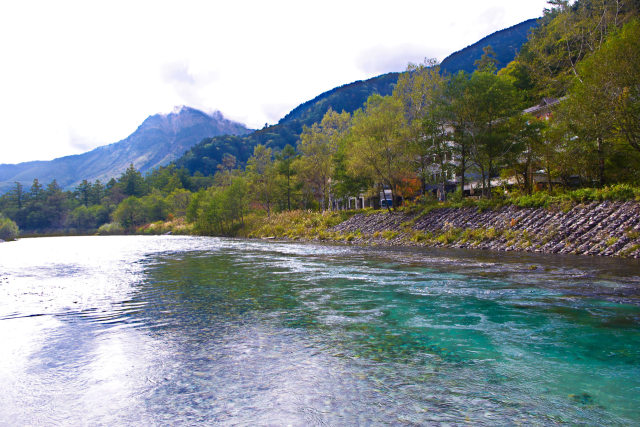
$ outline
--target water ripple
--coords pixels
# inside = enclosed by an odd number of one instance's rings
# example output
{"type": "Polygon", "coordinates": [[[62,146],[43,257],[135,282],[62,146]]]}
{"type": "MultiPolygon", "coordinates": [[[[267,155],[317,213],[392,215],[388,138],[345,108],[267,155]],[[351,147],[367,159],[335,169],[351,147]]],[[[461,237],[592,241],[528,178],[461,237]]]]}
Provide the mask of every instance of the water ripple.
{"type": "Polygon", "coordinates": [[[447,250],[382,249],[172,236],[150,237],[31,238],[0,245],[0,389],[0,424],[107,424],[340,425],[403,424],[545,425],[550,424],[636,424],[640,419],[637,391],[640,387],[640,281],[637,262],[447,250]]]}

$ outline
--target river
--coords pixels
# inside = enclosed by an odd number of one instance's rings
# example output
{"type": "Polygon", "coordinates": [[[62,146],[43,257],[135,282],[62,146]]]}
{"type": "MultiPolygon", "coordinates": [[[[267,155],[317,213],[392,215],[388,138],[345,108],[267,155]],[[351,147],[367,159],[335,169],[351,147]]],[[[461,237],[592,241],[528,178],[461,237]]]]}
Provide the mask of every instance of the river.
{"type": "Polygon", "coordinates": [[[640,263],[636,260],[444,250],[391,249],[172,236],[42,237],[0,244],[0,425],[125,425],[214,424],[231,425],[418,425],[443,423],[483,425],[634,425],[640,424],[640,263]]]}

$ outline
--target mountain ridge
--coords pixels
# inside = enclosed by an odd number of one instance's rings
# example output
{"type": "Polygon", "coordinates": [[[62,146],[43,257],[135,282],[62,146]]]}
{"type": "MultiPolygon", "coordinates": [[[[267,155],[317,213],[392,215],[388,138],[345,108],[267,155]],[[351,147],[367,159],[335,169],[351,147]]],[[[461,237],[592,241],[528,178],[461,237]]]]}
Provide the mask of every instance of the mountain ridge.
{"type": "Polygon", "coordinates": [[[203,139],[212,135],[233,134],[245,135],[253,131],[241,124],[227,119],[219,111],[209,114],[191,107],[181,106],[166,114],[155,114],[147,117],[134,132],[122,140],[106,145],[101,146],[84,153],[60,157],[54,159],[25,162],[14,164],[0,164],[0,192],[4,192],[19,182],[28,186],[35,177],[44,184],[55,179],[62,188],[72,188],[84,179],[92,181],[99,179],[105,181],[122,173],[132,163],[141,173],[163,165],[180,157],[188,149],[203,139]]]}

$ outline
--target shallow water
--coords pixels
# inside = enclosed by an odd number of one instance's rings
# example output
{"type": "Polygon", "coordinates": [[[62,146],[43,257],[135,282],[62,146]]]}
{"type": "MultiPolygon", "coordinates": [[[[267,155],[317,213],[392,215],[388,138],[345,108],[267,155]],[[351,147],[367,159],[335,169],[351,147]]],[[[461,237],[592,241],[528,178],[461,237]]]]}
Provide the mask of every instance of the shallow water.
{"type": "Polygon", "coordinates": [[[0,246],[0,425],[62,424],[67,425],[163,425],[167,424],[314,425],[469,423],[476,425],[639,424],[640,416],[640,265],[637,261],[461,251],[381,249],[204,238],[131,236],[127,237],[74,237],[25,239],[0,246]]]}

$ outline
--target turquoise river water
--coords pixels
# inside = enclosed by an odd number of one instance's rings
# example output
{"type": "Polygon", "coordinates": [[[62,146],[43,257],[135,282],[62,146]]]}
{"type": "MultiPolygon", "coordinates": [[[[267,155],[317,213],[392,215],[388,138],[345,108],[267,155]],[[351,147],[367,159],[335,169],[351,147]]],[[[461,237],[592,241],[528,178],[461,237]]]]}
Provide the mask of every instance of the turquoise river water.
{"type": "Polygon", "coordinates": [[[171,236],[67,237],[28,239],[0,244],[0,425],[492,425],[640,425],[640,262],[626,260],[440,250],[390,249],[171,236]]]}

